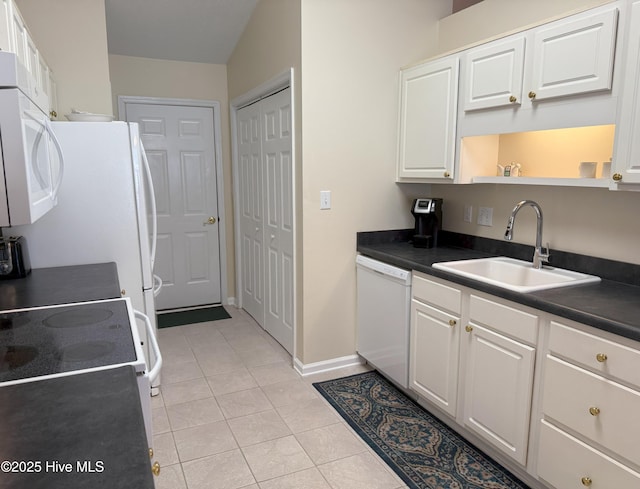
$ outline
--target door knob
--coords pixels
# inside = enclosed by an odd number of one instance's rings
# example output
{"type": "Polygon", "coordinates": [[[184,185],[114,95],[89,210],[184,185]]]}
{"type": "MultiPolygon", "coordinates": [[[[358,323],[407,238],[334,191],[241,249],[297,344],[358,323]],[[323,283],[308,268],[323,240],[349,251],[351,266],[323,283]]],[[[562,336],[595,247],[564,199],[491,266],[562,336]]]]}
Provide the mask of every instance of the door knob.
{"type": "Polygon", "coordinates": [[[215,224],[216,222],[216,218],[212,216],[211,215],[203,224],[203,226],[215,224]]]}

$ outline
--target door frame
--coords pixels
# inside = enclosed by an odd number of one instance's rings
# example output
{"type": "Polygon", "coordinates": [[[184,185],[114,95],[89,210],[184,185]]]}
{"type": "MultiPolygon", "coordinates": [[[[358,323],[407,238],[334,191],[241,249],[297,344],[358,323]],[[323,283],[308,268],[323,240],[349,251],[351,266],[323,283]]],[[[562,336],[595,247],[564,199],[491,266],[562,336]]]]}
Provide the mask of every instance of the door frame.
{"type": "MultiPolygon", "coordinates": [[[[297,278],[298,247],[297,224],[297,200],[296,183],[297,179],[296,142],[296,135],[294,76],[294,69],[291,68],[230,101],[230,111],[232,162],[232,170],[234,185],[233,191],[234,213],[234,219],[236,224],[240,222],[240,177],[238,151],[237,112],[241,109],[286,88],[290,88],[291,118],[292,136],[291,140],[292,166],[293,237],[293,347],[292,358],[294,362],[298,358],[297,351],[297,309],[298,305],[297,278]]],[[[238,307],[242,307],[242,290],[241,243],[240,228],[237,224],[235,228],[236,284],[236,295],[238,307]]]]}
{"type": "MultiPolygon", "coordinates": [[[[169,105],[209,108],[213,110],[214,149],[216,164],[216,176],[218,216],[219,222],[224,218],[226,222],[226,213],[224,203],[224,178],[221,142],[221,126],[220,101],[189,99],[134,96],[122,96],[118,97],[118,120],[125,121],[126,104],[169,105]]],[[[226,224],[218,227],[219,245],[221,300],[222,305],[233,305],[234,299],[228,297],[227,274],[226,224]]]]}

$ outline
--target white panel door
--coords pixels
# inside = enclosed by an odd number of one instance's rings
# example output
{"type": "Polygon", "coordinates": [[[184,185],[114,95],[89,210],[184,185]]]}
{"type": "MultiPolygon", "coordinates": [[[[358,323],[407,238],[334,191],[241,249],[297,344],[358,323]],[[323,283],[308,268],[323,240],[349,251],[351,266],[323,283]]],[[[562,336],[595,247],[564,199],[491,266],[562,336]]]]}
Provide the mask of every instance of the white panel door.
{"type": "Polygon", "coordinates": [[[264,327],[287,351],[292,352],[293,341],[293,196],[292,139],[290,89],[286,89],[261,101],[262,123],[262,152],[264,176],[265,290],[265,320],[264,327]]]}
{"type": "Polygon", "coordinates": [[[409,381],[410,387],[452,416],[456,414],[458,379],[459,341],[459,329],[457,325],[459,318],[418,301],[412,299],[411,310],[411,328],[410,377],[409,381]]]}
{"type": "Polygon", "coordinates": [[[435,178],[448,181],[453,179],[453,171],[455,151],[455,137],[457,114],[459,59],[454,56],[416,66],[402,71],[401,76],[400,119],[398,151],[398,178],[435,178]]]}
{"type": "Polygon", "coordinates": [[[291,94],[288,88],[237,111],[237,154],[240,201],[239,220],[240,237],[239,250],[240,258],[239,263],[241,287],[241,306],[273,337],[288,351],[292,354],[294,325],[293,310],[294,290],[293,249],[294,245],[293,224],[294,219],[291,94]]]}
{"type": "Polygon", "coordinates": [[[464,80],[464,111],[518,104],[521,103],[524,65],[525,39],[523,36],[503,41],[497,41],[481,47],[470,50],[465,56],[464,67],[465,71],[464,80]]]}
{"type": "Polygon", "coordinates": [[[264,322],[264,270],[263,221],[263,173],[261,147],[260,104],[256,103],[241,109],[237,112],[238,173],[240,180],[240,209],[239,213],[240,245],[241,291],[242,307],[253,316],[261,326],[264,322]]]}
{"type": "Polygon", "coordinates": [[[464,422],[466,426],[491,443],[504,453],[524,465],[526,461],[535,354],[535,349],[494,332],[472,322],[467,328],[469,336],[466,352],[467,359],[464,392],[464,422]]]}
{"type": "Polygon", "coordinates": [[[139,123],[141,137],[150,165],[157,203],[158,223],[158,240],[155,267],[155,273],[163,279],[163,288],[156,300],[157,309],[162,310],[221,303],[219,224],[214,136],[213,108],[182,106],[126,103],[126,116],[128,121],[139,123]]]}
{"type": "Polygon", "coordinates": [[[617,8],[601,13],[578,16],[570,22],[559,21],[548,28],[536,31],[533,42],[534,55],[532,81],[529,89],[534,93],[528,96],[536,101],[556,97],[611,89],[613,74],[614,55],[616,42],[617,8]]]}

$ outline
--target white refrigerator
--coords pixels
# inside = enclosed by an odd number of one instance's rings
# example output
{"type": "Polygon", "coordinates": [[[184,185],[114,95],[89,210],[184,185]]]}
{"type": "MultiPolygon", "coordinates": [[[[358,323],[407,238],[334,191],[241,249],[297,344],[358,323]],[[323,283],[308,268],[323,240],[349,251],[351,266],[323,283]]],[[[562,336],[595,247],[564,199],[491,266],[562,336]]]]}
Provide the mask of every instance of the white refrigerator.
{"type": "MultiPolygon", "coordinates": [[[[58,203],[54,208],[33,224],[18,226],[5,230],[5,234],[25,236],[33,269],[38,268],[109,262],[116,262],[122,295],[130,297],[134,308],[148,316],[155,332],[157,329],[154,298],[159,292],[161,281],[153,273],[156,233],[155,199],[150,173],[140,140],[137,124],[121,122],[53,122],[52,127],[64,154],[64,173],[58,195],[58,203]]],[[[140,323],[138,327],[149,369],[156,359],[151,356],[145,325],[140,323]]],[[[159,377],[151,392],[158,393],[159,377]]]]}

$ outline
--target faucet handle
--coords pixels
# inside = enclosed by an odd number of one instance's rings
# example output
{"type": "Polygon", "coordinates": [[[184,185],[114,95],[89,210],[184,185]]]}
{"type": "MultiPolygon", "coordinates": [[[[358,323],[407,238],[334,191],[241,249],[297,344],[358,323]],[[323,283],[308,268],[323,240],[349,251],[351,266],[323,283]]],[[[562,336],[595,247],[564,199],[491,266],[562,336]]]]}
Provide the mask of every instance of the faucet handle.
{"type": "Polygon", "coordinates": [[[548,263],[548,260],[550,256],[550,247],[548,242],[547,242],[545,247],[542,248],[540,252],[540,258],[542,262],[548,263]]]}

